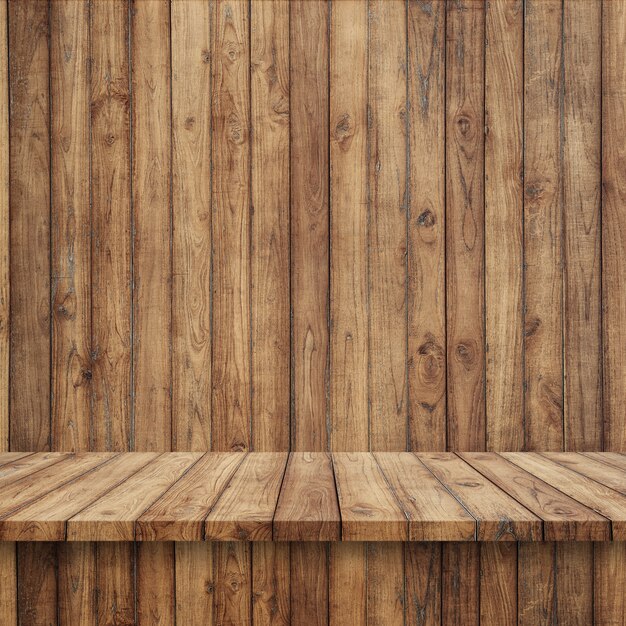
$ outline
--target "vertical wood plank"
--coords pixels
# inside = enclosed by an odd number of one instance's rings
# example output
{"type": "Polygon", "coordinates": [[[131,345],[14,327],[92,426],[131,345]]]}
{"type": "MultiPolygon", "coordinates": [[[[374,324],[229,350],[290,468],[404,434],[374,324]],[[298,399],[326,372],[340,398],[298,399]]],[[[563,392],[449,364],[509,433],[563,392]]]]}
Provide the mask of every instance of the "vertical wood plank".
{"type": "Polygon", "coordinates": [[[258,625],[287,626],[291,624],[290,601],[290,548],[288,543],[280,542],[257,542],[252,545],[253,552],[252,557],[252,598],[253,624],[258,625]]]}
{"type": "Polygon", "coordinates": [[[129,8],[127,0],[99,0],[91,3],[91,113],[92,265],[91,313],[92,317],[92,411],[91,444],[93,450],[111,450],[126,451],[130,449],[131,429],[130,385],[131,379],[131,288],[130,121],[129,48],[129,8]]]}
{"type": "Polygon", "coordinates": [[[97,622],[95,587],[96,589],[96,569],[95,564],[96,552],[94,543],[80,542],[58,543],[57,551],[58,555],[58,601],[59,607],[58,622],[60,626],[71,626],[78,623],[85,626],[96,626],[97,622]]]}
{"type": "Polygon", "coordinates": [[[18,617],[18,624],[52,625],[57,623],[57,553],[56,544],[47,542],[38,542],[34,543],[17,543],[18,617]]]}
{"type": "Polygon", "coordinates": [[[132,7],[131,39],[133,104],[132,108],[133,144],[133,223],[134,233],[133,256],[133,374],[135,449],[142,451],[169,451],[171,444],[171,357],[170,348],[171,314],[170,193],[171,189],[170,68],[170,26],[169,3],[165,0],[134,1],[132,7]]]}
{"type": "Polygon", "coordinates": [[[331,356],[330,381],[331,449],[339,451],[368,450],[368,321],[367,259],[368,241],[367,160],[367,3],[350,0],[333,4],[330,27],[330,96],[331,238],[330,285],[331,356]]]}
{"type": "Polygon", "coordinates": [[[12,542],[0,542],[0,605],[2,608],[2,617],[6,626],[18,626],[17,597],[18,590],[17,585],[16,556],[16,544],[12,542]]]}
{"type": "Polygon", "coordinates": [[[626,147],[621,139],[626,117],[626,67],[617,60],[626,45],[626,0],[604,0],[602,7],[603,24],[602,29],[602,169],[602,260],[604,383],[604,451],[626,451],[626,415],[623,410],[626,399],[626,353],[623,348],[626,338],[626,291],[623,280],[626,270],[626,215],[623,209],[626,198],[626,173],[623,166],[626,159],[626,147]]]}
{"type": "Polygon", "coordinates": [[[410,542],[405,545],[405,586],[406,608],[406,623],[422,626],[437,626],[441,625],[442,591],[441,587],[442,577],[442,544],[435,542],[410,542]]]}
{"type": "Polygon", "coordinates": [[[369,5],[369,71],[368,88],[369,116],[369,161],[368,165],[370,208],[369,254],[370,348],[370,445],[373,450],[405,450],[407,446],[407,314],[406,304],[407,270],[406,152],[407,109],[406,75],[407,71],[406,46],[406,5],[400,0],[372,0],[369,5]]]}
{"type": "Polygon", "coordinates": [[[52,449],[73,451],[89,449],[90,425],[91,363],[91,268],[90,264],[91,228],[89,168],[90,122],[89,99],[89,7],[86,0],[69,3],[59,0],[50,3],[50,56],[51,160],[52,191],[51,197],[52,379],[51,399],[52,449]]]}
{"type": "Polygon", "coordinates": [[[447,109],[446,114],[446,257],[448,393],[448,450],[482,450],[485,446],[485,420],[484,297],[484,21],[485,3],[481,0],[460,0],[447,3],[446,86],[447,109]]]}
{"type": "Polygon", "coordinates": [[[563,171],[564,263],[565,278],[564,283],[564,367],[565,371],[564,406],[564,445],[567,450],[602,450],[602,434],[601,259],[601,229],[600,214],[601,192],[601,16],[602,6],[600,2],[564,2],[563,28],[564,56],[564,138],[563,171]]]}
{"type": "Polygon", "coordinates": [[[594,626],[624,626],[626,622],[626,557],[626,542],[606,542],[594,544],[594,626]]]}
{"type": "Polygon", "coordinates": [[[284,0],[251,3],[251,87],[252,165],[251,180],[252,190],[251,245],[252,375],[252,448],[258,451],[285,451],[289,449],[290,429],[290,306],[289,292],[290,170],[289,146],[290,126],[289,45],[289,3],[284,0]]]}
{"type": "Polygon", "coordinates": [[[562,273],[561,120],[562,68],[562,0],[528,0],[526,4],[525,39],[524,131],[525,137],[524,241],[525,335],[525,449],[560,450],[563,445],[562,273]]]}
{"type": "Polygon", "coordinates": [[[228,625],[248,624],[251,620],[251,604],[250,600],[252,591],[251,578],[251,544],[243,542],[227,542],[216,544],[215,569],[215,599],[214,618],[216,623],[228,625]]]}
{"type": "Polygon", "coordinates": [[[176,624],[201,624],[209,626],[214,624],[214,598],[215,594],[214,581],[214,544],[201,542],[176,542],[175,546],[176,568],[175,582],[176,590],[176,604],[175,608],[176,624]]]}
{"type": "Polygon", "coordinates": [[[364,626],[368,625],[367,604],[366,574],[367,544],[360,542],[334,542],[330,544],[329,569],[329,625],[334,626],[342,626],[347,623],[356,626],[364,626]]]}
{"type": "Polygon", "coordinates": [[[0,65],[0,378],[4,381],[0,388],[0,451],[9,450],[9,353],[10,333],[9,328],[10,316],[9,312],[10,294],[9,262],[10,236],[9,191],[10,187],[9,136],[9,76],[8,67],[9,51],[8,28],[8,3],[4,2],[0,8],[0,48],[4,60],[0,65]]]}
{"type": "Polygon", "coordinates": [[[209,450],[211,433],[211,315],[210,273],[211,265],[211,178],[210,174],[211,142],[211,70],[210,3],[196,1],[176,0],[171,5],[172,91],[172,178],[173,182],[172,317],[172,414],[173,450],[209,450]]]}
{"type": "Polygon", "coordinates": [[[249,195],[250,191],[249,166],[249,41],[248,4],[242,0],[218,0],[214,8],[213,57],[213,142],[212,213],[213,279],[212,426],[213,450],[248,450],[250,445],[250,304],[249,195]]]}
{"type": "Polygon", "coordinates": [[[556,546],[556,595],[558,600],[557,611],[557,623],[575,626],[583,626],[594,623],[593,618],[593,578],[594,574],[593,553],[593,542],[558,542],[556,546]]]}
{"type": "Polygon", "coordinates": [[[373,542],[367,544],[367,624],[374,626],[402,626],[405,622],[404,597],[404,543],[394,542],[373,542]]]}
{"type": "Polygon", "coordinates": [[[479,577],[480,559],[479,544],[475,543],[443,543],[442,568],[442,623],[448,626],[463,626],[478,625],[480,621],[480,594],[479,577]]]}
{"type": "Polygon", "coordinates": [[[113,626],[131,626],[135,624],[135,592],[134,569],[134,553],[133,544],[129,542],[100,542],[96,547],[97,552],[95,568],[96,588],[97,623],[113,626]]]}
{"type": "Polygon", "coordinates": [[[291,624],[305,624],[312,626],[325,626],[329,623],[328,616],[329,593],[328,570],[328,556],[329,544],[322,542],[297,542],[291,544],[291,575],[290,586],[291,624]]]}
{"type": "Polygon", "coordinates": [[[10,216],[10,280],[12,285],[10,315],[10,367],[9,390],[10,412],[10,444],[12,450],[44,451],[50,448],[50,193],[49,93],[48,8],[46,3],[34,1],[18,2],[12,0],[9,4],[10,88],[10,216]]]}
{"type": "Polygon", "coordinates": [[[174,623],[175,613],[175,604],[174,599],[175,591],[174,544],[170,542],[143,542],[137,544],[136,603],[137,621],[140,626],[156,626],[160,625],[168,626],[174,623]]]}
{"type": "Polygon", "coordinates": [[[486,445],[488,450],[522,450],[524,445],[523,324],[522,276],[523,272],[523,184],[523,53],[524,13],[522,0],[505,0],[487,3],[486,27],[485,90],[485,279],[486,359],[486,445]]]}
{"type": "Polygon", "coordinates": [[[517,568],[518,564],[517,553],[518,548],[516,542],[485,542],[480,544],[480,623],[486,626],[494,625],[503,626],[517,626],[518,611],[517,606],[517,568]]]}
{"type": "Polygon", "coordinates": [[[519,544],[518,561],[518,626],[538,626],[558,623],[556,612],[556,600],[557,602],[555,583],[556,551],[554,542],[542,543],[538,542],[528,543],[524,542],[519,544]]]}
{"type": "Polygon", "coordinates": [[[445,83],[446,3],[409,0],[408,12],[409,174],[408,261],[408,402],[410,449],[417,451],[446,450],[446,356],[445,259],[445,83]]]}
{"type": "Polygon", "coordinates": [[[329,347],[328,312],[328,261],[329,257],[328,180],[328,19],[329,9],[326,0],[296,0],[290,3],[291,132],[291,270],[292,334],[292,447],[297,451],[322,451],[328,448],[327,418],[328,354],[329,347]]]}

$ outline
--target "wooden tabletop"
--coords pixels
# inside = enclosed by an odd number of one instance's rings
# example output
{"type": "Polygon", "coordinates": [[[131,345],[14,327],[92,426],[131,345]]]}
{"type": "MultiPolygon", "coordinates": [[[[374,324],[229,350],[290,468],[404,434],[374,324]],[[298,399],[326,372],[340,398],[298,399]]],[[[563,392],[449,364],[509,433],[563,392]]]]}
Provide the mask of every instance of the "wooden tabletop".
{"type": "Polygon", "coordinates": [[[515,540],[524,541],[593,541],[626,540],[626,455],[613,453],[347,453],[186,453],[0,453],[0,541],[196,541],[200,540],[289,541],[477,541],[515,540]]]}

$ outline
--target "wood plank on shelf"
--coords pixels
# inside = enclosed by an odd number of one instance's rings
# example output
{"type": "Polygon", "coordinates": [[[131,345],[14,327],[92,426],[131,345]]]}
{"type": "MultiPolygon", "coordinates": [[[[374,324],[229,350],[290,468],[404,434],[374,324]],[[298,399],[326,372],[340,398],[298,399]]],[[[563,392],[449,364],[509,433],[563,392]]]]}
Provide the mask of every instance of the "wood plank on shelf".
{"type": "Polygon", "coordinates": [[[66,522],[71,516],[92,503],[125,480],[157,457],[157,453],[137,453],[130,456],[120,455],[98,467],[55,489],[16,511],[4,516],[0,519],[0,540],[22,540],[26,538],[32,541],[64,541],[66,537],[66,522]]]}
{"type": "Polygon", "coordinates": [[[28,475],[59,462],[70,456],[69,454],[48,452],[49,453],[37,453],[27,456],[6,464],[0,467],[0,488],[4,488],[7,485],[28,475]]]}
{"type": "Polygon", "coordinates": [[[475,469],[505,492],[543,520],[543,536],[546,541],[601,541],[610,539],[610,521],[557,489],[522,469],[495,453],[469,453],[456,453],[475,469]]]}
{"type": "Polygon", "coordinates": [[[216,452],[206,454],[178,480],[173,489],[167,492],[144,512],[136,521],[135,530],[136,540],[166,541],[170,540],[197,541],[204,539],[204,521],[235,472],[246,456],[244,453],[224,453],[216,452]]]}
{"type": "Polygon", "coordinates": [[[408,520],[396,497],[385,478],[373,455],[369,453],[333,453],[332,457],[338,495],[342,526],[341,540],[362,541],[406,541],[408,537],[408,520]]]}
{"type": "Polygon", "coordinates": [[[415,453],[424,464],[459,500],[478,521],[476,537],[478,541],[493,540],[540,540],[542,536],[542,520],[489,481],[481,474],[453,453],[415,453]]]}
{"type": "Polygon", "coordinates": [[[584,455],[588,457],[601,462],[621,469],[626,471],[626,455],[615,452],[584,452],[584,455]]]}
{"type": "Polygon", "coordinates": [[[273,538],[277,541],[335,541],[341,537],[339,508],[331,458],[325,453],[293,452],[290,456],[286,470],[273,524],[273,538]]]}
{"type": "Polygon", "coordinates": [[[386,479],[396,496],[409,520],[409,541],[474,541],[477,526],[476,520],[412,453],[378,453],[374,455],[386,479]]]}
{"type": "Polygon", "coordinates": [[[162,455],[88,507],[67,521],[67,539],[71,541],[133,541],[135,537],[135,521],[145,511],[181,478],[201,457],[203,453],[167,453],[162,455]]]}
{"type": "Polygon", "coordinates": [[[272,523],[278,500],[281,484],[289,454],[281,452],[273,453],[249,453],[238,468],[212,508],[204,523],[204,536],[206,540],[247,541],[266,541],[272,539],[272,523]]]}

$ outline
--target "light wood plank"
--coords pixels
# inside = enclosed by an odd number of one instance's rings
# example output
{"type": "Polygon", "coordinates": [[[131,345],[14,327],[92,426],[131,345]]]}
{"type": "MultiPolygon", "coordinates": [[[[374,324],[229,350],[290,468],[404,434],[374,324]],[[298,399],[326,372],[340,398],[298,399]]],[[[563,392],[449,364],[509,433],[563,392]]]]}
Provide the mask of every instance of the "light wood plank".
{"type": "Polygon", "coordinates": [[[258,541],[272,540],[272,523],[287,462],[287,453],[276,453],[248,454],[240,465],[212,508],[204,523],[204,536],[205,540],[258,541]]]}
{"type": "Polygon", "coordinates": [[[174,542],[147,542],[140,545],[137,551],[136,594],[136,617],[138,626],[168,626],[174,623],[175,615],[175,573],[173,565],[175,561],[174,548],[174,542]]]}
{"type": "Polygon", "coordinates": [[[522,0],[502,0],[486,4],[485,99],[485,290],[486,392],[486,408],[487,450],[522,450],[524,445],[523,362],[523,303],[522,282],[523,264],[522,233],[523,221],[523,135],[522,131],[524,62],[523,57],[524,9],[522,0]]]}
{"type": "Polygon", "coordinates": [[[368,70],[369,152],[368,174],[369,178],[369,307],[370,367],[369,371],[370,419],[370,450],[404,450],[407,446],[407,210],[407,110],[406,5],[400,0],[373,0],[369,4],[369,66],[368,70]]]}
{"type": "Polygon", "coordinates": [[[367,588],[366,584],[367,576],[367,544],[362,542],[332,542],[329,547],[329,616],[328,625],[333,626],[341,626],[348,623],[354,626],[366,626],[368,622],[367,607],[367,588]]]}
{"type": "Polygon", "coordinates": [[[174,544],[175,550],[176,574],[175,578],[176,592],[176,602],[175,606],[176,624],[202,624],[211,625],[215,623],[214,616],[214,545],[201,542],[178,542],[174,544]]]}
{"type": "Polygon", "coordinates": [[[441,626],[442,601],[441,595],[442,573],[442,548],[442,544],[434,542],[413,542],[405,544],[405,588],[406,618],[407,624],[418,624],[422,626],[441,626]]]}
{"type": "Polygon", "coordinates": [[[556,545],[556,558],[555,562],[556,572],[557,623],[575,626],[586,626],[593,623],[593,542],[561,542],[556,545]]]}
{"type": "Polygon", "coordinates": [[[289,2],[282,0],[251,3],[251,61],[251,123],[253,131],[251,145],[251,198],[252,206],[251,229],[251,262],[252,402],[252,446],[256,451],[285,451],[289,449],[290,427],[290,387],[285,383],[290,377],[290,271],[289,263],[290,197],[290,109],[289,2]]]}
{"type": "Polygon", "coordinates": [[[291,568],[291,596],[291,619],[293,624],[305,624],[312,626],[328,626],[329,596],[328,552],[330,544],[319,542],[295,542],[290,544],[291,548],[290,564],[291,568]],[[295,590],[306,590],[306,593],[295,592],[295,590]]]}
{"type": "Polygon", "coordinates": [[[0,488],[4,488],[7,485],[44,468],[57,463],[68,457],[68,455],[60,453],[37,453],[7,464],[0,467],[0,488]]]}
{"type": "Polygon", "coordinates": [[[556,613],[557,603],[555,579],[556,556],[554,543],[519,543],[518,580],[518,626],[546,626],[558,623],[556,613]]]}
{"type": "Polygon", "coordinates": [[[518,541],[531,540],[540,540],[542,536],[542,521],[535,515],[486,479],[469,465],[452,453],[417,453],[418,457],[424,464],[464,506],[478,520],[476,537],[477,541],[510,540],[518,541]]]}
{"type": "MultiPolygon", "coordinates": [[[[0,467],[14,462],[33,453],[26,452],[8,452],[0,452],[0,467]]],[[[8,444],[4,447],[8,447],[8,444]]]]}
{"type": "Polygon", "coordinates": [[[525,37],[524,134],[525,140],[524,173],[525,353],[525,450],[560,450],[563,446],[563,378],[562,243],[561,146],[562,40],[562,0],[530,0],[526,2],[525,37]]]}
{"type": "Polygon", "coordinates": [[[67,625],[78,622],[85,626],[97,626],[97,608],[94,599],[96,591],[96,545],[92,543],[81,543],[60,543],[57,547],[58,587],[58,625],[67,625]]]}
{"type": "Polygon", "coordinates": [[[10,447],[15,450],[45,451],[50,449],[50,234],[50,164],[49,27],[47,2],[8,2],[9,49],[10,106],[10,213],[11,217],[10,240],[10,278],[12,287],[10,309],[10,373],[9,382],[10,420],[10,447]]]}
{"type": "Polygon", "coordinates": [[[510,542],[485,542],[480,544],[480,624],[496,624],[503,626],[517,626],[518,608],[517,595],[518,571],[518,544],[510,542]]]}
{"type": "Polygon", "coordinates": [[[612,530],[612,539],[617,541],[626,540],[626,498],[617,492],[556,463],[538,454],[532,453],[502,453],[503,456],[522,468],[540,478],[581,503],[611,520],[612,530]]]}
{"type": "MultiPolygon", "coordinates": [[[[66,541],[66,523],[68,519],[134,474],[157,457],[156,453],[138,453],[131,456],[120,455],[92,471],[88,472],[40,497],[33,502],[3,517],[0,521],[0,540],[66,541]]],[[[89,561],[93,561],[93,555],[85,548],[84,555],[89,561]]],[[[92,565],[69,563],[79,568],[88,567],[93,570],[92,565]]],[[[67,571],[66,576],[73,575],[67,571]]],[[[81,551],[77,551],[77,559],[81,551]]]]}
{"type": "Polygon", "coordinates": [[[374,455],[388,482],[409,520],[409,541],[469,541],[474,540],[477,527],[476,519],[470,515],[467,511],[412,453],[375,453],[374,455]]]}
{"type": "Polygon", "coordinates": [[[405,544],[397,542],[377,542],[367,543],[367,604],[368,624],[396,626],[405,626],[404,578],[404,548],[405,544]]]}
{"type": "Polygon", "coordinates": [[[175,485],[145,511],[136,521],[135,532],[137,540],[162,541],[174,540],[181,541],[198,541],[204,539],[204,521],[236,470],[245,458],[245,454],[207,453],[184,474],[175,485]]]}
{"type": "Polygon", "coordinates": [[[626,594],[624,590],[626,586],[626,542],[595,543],[594,546],[594,622],[595,626],[624,626],[626,622],[626,594]]]}
{"type": "Polygon", "coordinates": [[[373,455],[366,453],[333,453],[333,461],[342,525],[342,540],[359,541],[363,540],[376,541],[406,541],[408,536],[408,527],[407,518],[385,478],[373,455]]]}
{"type": "Polygon", "coordinates": [[[601,462],[621,469],[626,471],[626,456],[622,454],[618,453],[610,452],[585,452],[584,455],[588,457],[601,462]]]}
{"type": "Polygon", "coordinates": [[[178,481],[201,457],[201,453],[170,453],[162,455],[95,502],[67,521],[67,539],[71,541],[133,541],[135,537],[135,520],[178,481]]]}
{"type": "Polygon", "coordinates": [[[252,570],[253,624],[267,624],[273,626],[289,626],[291,622],[291,589],[290,566],[290,543],[282,543],[258,542],[252,544],[252,570]]]}
{"type": "Polygon", "coordinates": [[[328,38],[329,4],[326,0],[294,0],[290,5],[290,82],[291,136],[290,141],[291,183],[291,246],[292,358],[292,449],[302,451],[321,451],[328,449],[327,406],[329,332],[327,319],[328,297],[329,221],[328,217],[329,189],[328,139],[329,135],[328,100],[328,38]]]}
{"type": "Polygon", "coordinates": [[[448,399],[447,403],[448,431],[447,446],[449,450],[481,450],[485,448],[485,343],[484,328],[484,219],[484,43],[485,3],[481,0],[463,0],[447,4],[446,89],[446,283],[448,399]]]}
{"type": "Polygon", "coordinates": [[[99,0],[90,4],[91,60],[90,70],[91,92],[91,205],[92,231],[91,252],[92,378],[91,382],[92,404],[91,444],[93,450],[129,451],[131,443],[131,405],[130,395],[131,373],[131,286],[130,101],[129,62],[129,8],[127,0],[99,0]]]}
{"type": "Polygon", "coordinates": [[[408,272],[408,400],[410,445],[412,450],[444,450],[446,439],[446,322],[445,299],[445,42],[446,7],[444,2],[425,3],[420,0],[411,0],[408,4],[408,54],[409,136],[408,157],[409,161],[408,272]]]}
{"type": "Polygon", "coordinates": [[[216,546],[215,577],[215,600],[214,617],[216,624],[249,624],[251,619],[251,605],[250,601],[251,589],[251,544],[244,542],[228,542],[216,546]]]}
{"type": "Polygon", "coordinates": [[[273,540],[278,541],[334,541],[340,539],[340,514],[331,459],[326,453],[295,452],[290,454],[274,518],[273,529],[273,540]]]}
{"type": "Polygon", "coordinates": [[[543,536],[546,541],[579,541],[610,540],[610,523],[607,519],[564,494],[556,488],[542,481],[494,453],[458,453],[462,458],[489,480],[543,520],[544,524],[543,536]]]}

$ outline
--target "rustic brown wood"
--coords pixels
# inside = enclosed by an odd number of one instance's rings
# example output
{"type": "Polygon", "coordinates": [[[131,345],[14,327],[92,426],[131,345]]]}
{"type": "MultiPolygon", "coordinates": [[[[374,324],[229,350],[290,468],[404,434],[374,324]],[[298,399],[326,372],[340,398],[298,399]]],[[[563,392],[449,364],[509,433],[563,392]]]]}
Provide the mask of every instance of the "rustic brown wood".
{"type": "Polygon", "coordinates": [[[446,62],[446,282],[448,406],[447,445],[449,450],[481,450],[485,448],[485,416],[484,277],[484,45],[485,3],[480,0],[462,0],[447,4],[446,62]]]}
{"type": "Polygon", "coordinates": [[[367,557],[367,544],[363,542],[335,542],[330,545],[329,574],[329,623],[335,625],[350,623],[356,626],[366,626],[368,618],[367,611],[367,591],[366,587],[367,573],[366,563],[367,557]]]}
{"type": "Polygon", "coordinates": [[[2,607],[3,618],[8,626],[16,626],[18,622],[17,603],[17,579],[16,556],[16,547],[15,543],[3,542],[0,545],[0,602],[2,607]]]}
{"type": "Polygon", "coordinates": [[[587,452],[583,454],[588,457],[606,464],[617,467],[623,470],[626,470],[626,455],[620,454],[621,453],[605,452],[602,453],[598,452],[587,452]]]}
{"type": "Polygon", "coordinates": [[[486,373],[486,446],[488,450],[522,450],[524,445],[523,330],[523,162],[523,66],[524,6],[522,0],[505,0],[487,3],[486,13],[485,92],[485,309],[486,373]]]}
{"type": "Polygon", "coordinates": [[[274,518],[273,531],[273,539],[279,541],[308,541],[312,540],[331,541],[340,539],[340,516],[331,458],[326,453],[302,453],[296,452],[291,454],[286,470],[281,491],[274,518]]]}
{"type": "Polygon", "coordinates": [[[473,626],[479,624],[480,615],[479,598],[480,591],[479,582],[480,569],[479,554],[479,545],[453,542],[443,544],[442,571],[442,624],[457,626],[473,626]]]}
{"type": "MultiPolygon", "coordinates": [[[[9,138],[10,134],[9,113],[9,70],[8,63],[3,63],[0,69],[0,146],[0,215],[0,375],[4,382],[0,389],[0,451],[8,450],[10,437],[9,406],[9,395],[10,349],[10,325],[10,208],[9,204],[10,192],[10,157],[9,138]]],[[[5,58],[9,59],[8,20],[8,2],[0,6],[0,26],[2,30],[0,37],[0,48],[5,58]]]]}
{"type": "Polygon", "coordinates": [[[214,624],[214,604],[213,600],[214,578],[214,545],[196,542],[180,542],[175,544],[176,577],[175,575],[176,600],[175,611],[176,623],[191,624],[214,624]]]}
{"type": "Polygon", "coordinates": [[[404,548],[405,544],[396,542],[389,543],[376,541],[367,544],[367,603],[368,623],[395,626],[403,626],[405,622],[404,581],[404,548]]]}
{"type": "Polygon", "coordinates": [[[518,582],[518,626],[530,626],[545,625],[557,623],[556,608],[557,607],[555,582],[556,570],[555,544],[551,542],[545,543],[524,543],[519,543],[518,582]]]}
{"type": "Polygon", "coordinates": [[[291,594],[290,579],[290,543],[278,543],[260,542],[253,545],[252,566],[252,573],[253,623],[269,624],[277,626],[287,626],[291,623],[290,618],[291,613],[290,598],[291,594]]]}
{"type": "Polygon", "coordinates": [[[290,6],[286,0],[251,3],[250,63],[251,73],[251,125],[252,131],[251,154],[251,304],[252,360],[251,379],[253,387],[252,402],[252,449],[258,451],[288,451],[290,436],[290,389],[288,384],[290,368],[290,299],[289,295],[290,169],[290,57],[289,42],[290,6]]]}
{"type": "Polygon", "coordinates": [[[442,573],[442,545],[437,543],[418,542],[405,544],[405,587],[406,619],[408,624],[420,624],[424,626],[435,626],[441,624],[441,612],[442,608],[441,595],[442,573]]]}
{"type": "Polygon", "coordinates": [[[97,626],[97,615],[96,606],[93,600],[96,587],[96,569],[95,565],[96,553],[96,546],[92,543],[60,543],[57,548],[58,582],[58,624],[70,624],[78,620],[86,626],[97,626]]]}
{"type": "Polygon", "coordinates": [[[56,544],[51,542],[39,542],[30,544],[17,543],[17,588],[18,624],[56,624],[58,615],[57,594],[57,551],[56,544]]]}
{"type": "Polygon", "coordinates": [[[624,586],[626,582],[626,542],[594,543],[594,594],[593,598],[594,618],[594,624],[601,626],[624,626],[626,615],[626,594],[624,594],[624,586]]]}
{"type": "Polygon", "coordinates": [[[518,610],[517,586],[518,576],[518,544],[507,542],[484,542],[480,546],[480,624],[498,624],[504,626],[517,626],[518,610]]]}
{"type": "Polygon", "coordinates": [[[59,453],[38,453],[6,464],[0,467],[0,489],[11,483],[34,472],[59,462],[70,455],[59,453]]]}
{"type": "Polygon", "coordinates": [[[118,624],[126,626],[133,624],[135,617],[134,553],[132,544],[125,542],[101,542],[96,545],[96,584],[97,624],[118,624]]]}
{"type": "Polygon", "coordinates": [[[205,540],[258,541],[272,540],[272,523],[278,500],[281,485],[288,457],[287,453],[251,453],[241,463],[207,516],[204,523],[204,536],[205,540]]]}

